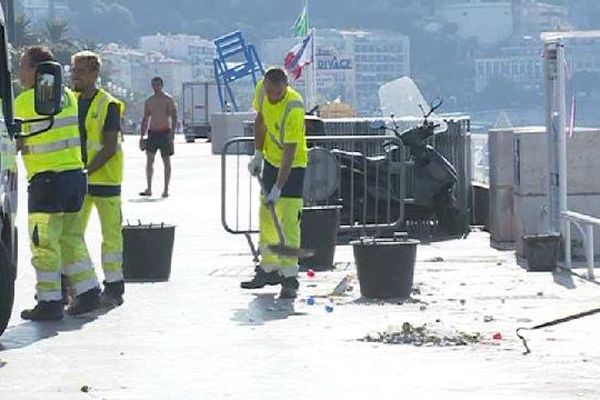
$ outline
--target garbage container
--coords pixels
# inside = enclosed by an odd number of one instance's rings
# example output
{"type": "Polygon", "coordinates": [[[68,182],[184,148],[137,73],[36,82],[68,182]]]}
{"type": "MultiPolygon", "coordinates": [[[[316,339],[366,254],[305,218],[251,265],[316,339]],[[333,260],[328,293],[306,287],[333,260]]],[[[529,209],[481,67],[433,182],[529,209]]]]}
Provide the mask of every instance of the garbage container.
{"type": "Polygon", "coordinates": [[[333,269],[333,263],[338,231],[341,206],[337,205],[333,206],[312,206],[303,208],[301,227],[301,248],[312,249],[316,252],[312,257],[299,260],[299,264],[302,270],[312,269],[316,271],[323,271],[333,269]]]}
{"type": "Polygon", "coordinates": [[[126,281],[167,281],[170,275],[172,254],[174,239],[175,226],[164,224],[140,224],[138,225],[129,225],[123,226],[123,273],[126,281]]]}
{"type": "Polygon", "coordinates": [[[544,272],[554,271],[557,267],[560,239],[560,235],[556,233],[549,234],[527,235],[523,237],[525,248],[525,254],[529,271],[544,272]]]}
{"type": "Polygon", "coordinates": [[[384,299],[389,298],[407,298],[411,295],[417,246],[420,241],[401,238],[383,238],[379,239],[365,238],[351,242],[353,249],[361,295],[366,298],[384,299]]]}

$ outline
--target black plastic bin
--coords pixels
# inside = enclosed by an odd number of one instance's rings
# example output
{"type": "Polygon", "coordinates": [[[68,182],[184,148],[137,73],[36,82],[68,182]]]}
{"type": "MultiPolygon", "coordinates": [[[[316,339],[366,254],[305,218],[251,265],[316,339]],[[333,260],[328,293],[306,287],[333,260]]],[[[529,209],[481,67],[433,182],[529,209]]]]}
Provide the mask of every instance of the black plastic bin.
{"type": "Polygon", "coordinates": [[[560,241],[560,235],[556,233],[547,234],[529,235],[523,237],[525,250],[525,256],[527,260],[528,270],[536,272],[545,272],[554,271],[557,266],[560,241]]]}
{"type": "Polygon", "coordinates": [[[299,264],[302,270],[312,269],[316,271],[323,271],[333,269],[333,263],[340,217],[340,211],[342,206],[337,205],[335,206],[313,206],[303,208],[301,227],[301,248],[316,250],[314,256],[309,258],[300,259],[299,264]]]}
{"type": "Polygon", "coordinates": [[[137,281],[141,282],[150,281],[167,281],[170,277],[175,225],[159,224],[123,225],[123,273],[126,281],[137,281]]]}
{"type": "Polygon", "coordinates": [[[421,242],[410,239],[373,239],[368,238],[350,242],[353,249],[361,295],[366,298],[384,299],[389,298],[407,298],[411,295],[417,246],[421,242]]]}

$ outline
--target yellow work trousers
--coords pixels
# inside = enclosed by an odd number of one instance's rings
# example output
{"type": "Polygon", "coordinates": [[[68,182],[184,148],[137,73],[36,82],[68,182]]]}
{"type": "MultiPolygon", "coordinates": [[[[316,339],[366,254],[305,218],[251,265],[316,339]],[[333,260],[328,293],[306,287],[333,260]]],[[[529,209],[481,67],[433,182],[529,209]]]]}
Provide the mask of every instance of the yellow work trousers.
{"type": "Polygon", "coordinates": [[[108,197],[98,196],[94,196],[87,194],[82,209],[84,216],[85,226],[87,226],[94,205],[99,217],[102,235],[101,253],[102,261],[102,266],[106,283],[118,282],[124,280],[122,267],[123,253],[121,200],[121,195],[108,197]]]}
{"type": "Polygon", "coordinates": [[[54,213],[33,212],[28,215],[28,224],[32,258],[32,264],[36,270],[37,280],[36,290],[38,301],[58,301],[62,300],[61,285],[61,270],[67,275],[71,287],[77,296],[99,285],[95,273],[84,239],[84,232],[82,215],[80,211],[71,213],[62,212],[54,213]]]}
{"type": "MultiPolygon", "coordinates": [[[[268,207],[265,202],[265,196],[261,194],[261,203],[259,213],[259,244],[261,255],[260,267],[266,272],[278,271],[281,276],[286,277],[294,277],[298,275],[298,258],[278,255],[271,250],[268,246],[280,244],[280,241],[272,215],[268,207]]],[[[303,205],[303,198],[288,198],[282,197],[275,204],[275,211],[285,236],[286,246],[300,248],[301,238],[300,224],[303,205]]]]}

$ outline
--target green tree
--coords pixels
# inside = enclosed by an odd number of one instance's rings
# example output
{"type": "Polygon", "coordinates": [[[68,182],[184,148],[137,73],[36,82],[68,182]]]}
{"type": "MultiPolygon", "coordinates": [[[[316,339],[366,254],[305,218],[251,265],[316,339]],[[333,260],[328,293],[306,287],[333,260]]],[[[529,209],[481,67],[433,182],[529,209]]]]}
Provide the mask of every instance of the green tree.
{"type": "Polygon", "coordinates": [[[45,38],[49,43],[51,45],[61,45],[72,46],[73,42],[68,38],[69,26],[67,21],[63,19],[58,18],[54,18],[46,21],[44,34],[45,38]]]}
{"type": "Polygon", "coordinates": [[[39,42],[39,37],[33,32],[31,23],[31,19],[27,15],[22,14],[15,18],[15,47],[20,49],[20,48],[34,44],[39,42]]]}

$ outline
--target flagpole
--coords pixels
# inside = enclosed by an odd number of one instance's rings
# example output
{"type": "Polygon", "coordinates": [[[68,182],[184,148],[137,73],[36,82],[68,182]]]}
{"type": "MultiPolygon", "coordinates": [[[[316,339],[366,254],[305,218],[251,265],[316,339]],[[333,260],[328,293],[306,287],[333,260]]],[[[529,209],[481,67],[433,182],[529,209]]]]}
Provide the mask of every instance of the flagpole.
{"type": "Polygon", "coordinates": [[[311,52],[312,58],[310,67],[311,83],[311,88],[310,86],[311,93],[309,106],[309,110],[316,106],[318,101],[317,96],[317,81],[316,83],[317,75],[317,70],[316,66],[317,62],[316,57],[316,29],[312,27],[311,32],[312,37],[311,42],[311,52]]]}

